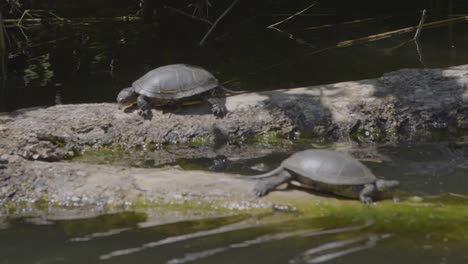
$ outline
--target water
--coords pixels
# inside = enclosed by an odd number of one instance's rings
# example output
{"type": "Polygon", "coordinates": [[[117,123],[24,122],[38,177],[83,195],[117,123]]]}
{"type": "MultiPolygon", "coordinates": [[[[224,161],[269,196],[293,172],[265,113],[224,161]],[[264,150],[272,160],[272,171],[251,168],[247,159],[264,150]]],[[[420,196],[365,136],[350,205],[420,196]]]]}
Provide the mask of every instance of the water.
{"type": "Polygon", "coordinates": [[[118,151],[88,152],[74,160],[81,162],[148,168],[157,168],[171,166],[180,167],[187,170],[201,170],[223,172],[245,175],[255,175],[275,169],[283,160],[295,152],[303,149],[320,147],[335,148],[341,151],[347,151],[359,159],[365,164],[380,178],[397,180],[401,182],[401,189],[417,195],[435,195],[445,193],[453,193],[468,194],[467,186],[468,182],[468,149],[466,143],[441,141],[441,142],[385,146],[355,147],[342,147],[338,145],[320,146],[302,142],[293,143],[287,146],[256,145],[230,146],[215,150],[210,147],[191,147],[185,148],[168,146],[162,149],[147,152],[143,151],[125,152],[118,151]]]}
{"type": "MultiPolygon", "coordinates": [[[[137,228],[103,238],[98,238],[93,242],[82,242],[84,248],[93,248],[101,253],[95,253],[94,258],[119,263],[126,263],[132,261],[166,263],[304,263],[409,263],[467,263],[466,245],[468,238],[468,222],[465,217],[452,219],[468,202],[467,177],[467,149],[465,143],[440,141],[432,143],[391,146],[350,147],[335,145],[330,146],[351,153],[362,160],[379,178],[394,179],[401,181],[400,190],[430,200],[439,195],[445,197],[433,208],[420,207],[400,210],[392,206],[386,207],[378,203],[375,207],[349,212],[344,208],[339,208],[328,217],[308,219],[292,212],[274,213],[271,217],[281,223],[257,226],[260,221],[255,221],[239,229],[224,232],[224,228],[213,227],[195,232],[185,232],[176,224],[153,227],[163,234],[164,227],[179,231],[162,238],[155,234],[156,239],[138,237],[138,242],[128,238],[137,228]],[[110,241],[114,242],[115,248],[102,249],[98,241],[110,241]],[[456,199],[458,205],[465,205],[451,212],[451,199],[456,199]],[[448,210],[448,215],[442,215],[440,210],[448,210]],[[285,215],[289,215],[290,220],[284,221],[285,215]]],[[[139,167],[180,166],[187,169],[209,170],[251,175],[272,169],[293,152],[308,147],[302,143],[289,148],[267,150],[267,154],[257,153],[247,147],[238,147],[237,152],[229,149],[222,155],[211,154],[205,150],[196,150],[201,154],[195,157],[188,151],[182,151],[167,159],[161,159],[163,154],[155,154],[159,150],[144,154],[145,158],[134,153],[130,155],[122,153],[97,162],[139,167]]],[[[205,219],[208,223],[213,220],[205,219]]]]}
{"type": "MultiPolygon", "coordinates": [[[[312,26],[328,25],[335,20],[334,14],[298,17],[279,27],[283,32],[265,28],[268,24],[286,18],[280,14],[276,16],[261,15],[244,17],[235,13],[213,34],[205,46],[199,48],[198,43],[206,30],[206,26],[173,14],[170,26],[147,24],[141,22],[83,22],[67,25],[50,25],[35,27],[25,27],[22,32],[16,27],[7,28],[11,42],[5,61],[7,78],[3,84],[0,103],[0,111],[11,111],[19,108],[59,104],[105,102],[114,102],[117,93],[149,70],[159,66],[174,63],[186,63],[199,65],[211,71],[230,88],[256,91],[314,85],[379,77],[384,73],[402,68],[415,67],[444,67],[468,63],[468,37],[466,33],[468,22],[424,30],[420,40],[419,53],[414,43],[404,43],[412,38],[412,34],[405,34],[382,40],[340,49],[328,49],[338,42],[367,36],[418,24],[419,16],[417,10],[406,14],[372,16],[360,17],[365,22],[343,25],[338,29],[329,26],[318,30],[305,29],[312,26]]],[[[355,21],[358,16],[340,17],[341,21],[355,21]]],[[[438,19],[433,14],[427,21],[438,19]]]]}
{"type": "Polygon", "coordinates": [[[270,224],[260,224],[247,218],[232,217],[198,220],[149,226],[143,217],[127,213],[123,214],[100,216],[99,218],[68,221],[51,221],[40,225],[28,223],[27,219],[10,221],[6,228],[0,229],[0,247],[2,251],[0,263],[165,263],[169,264],[182,263],[365,263],[460,263],[466,263],[468,256],[465,251],[466,240],[457,240],[433,234],[414,232],[409,234],[389,233],[384,230],[376,231],[372,222],[362,223],[358,222],[348,223],[332,218],[304,219],[297,218],[270,224]]]}
{"type": "MultiPolygon", "coordinates": [[[[357,7],[343,6],[341,12],[354,8],[361,15],[340,17],[341,21],[372,18],[367,22],[341,26],[339,33],[332,27],[314,30],[304,28],[332,23],[336,16],[302,16],[282,25],[283,32],[267,29],[267,25],[288,17],[282,8],[273,15],[267,11],[254,16],[234,15],[225,19],[203,48],[197,45],[207,27],[178,16],[169,27],[143,24],[139,22],[102,22],[89,24],[25,28],[24,34],[15,28],[7,28],[14,44],[8,51],[5,59],[6,75],[0,94],[0,112],[26,107],[76,103],[113,102],[118,91],[149,70],[162,65],[174,63],[189,63],[202,66],[211,71],[230,88],[256,91],[305,86],[378,77],[386,72],[409,67],[445,67],[468,63],[468,23],[464,22],[422,31],[418,52],[414,43],[405,43],[413,34],[404,34],[383,40],[341,49],[327,49],[338,42],[414,25],[418,23],[420,4],[414,6],[397,15],[372,16],[366,5],[357,7]]],[[[243,218],[204,219],[152,226],[147,216],[130,212],[79,220],[0,219],[0,263],[224,263],[369,263],[428,263],[432,264],[467,263],[468,221],[464,220],[453,221],[442,219],[438,225],[426,225],[419,219],[408,219],[400,213],[378,220],[372,214],[378,206],[359,216],[337,214],[325,219],[307,219],[293,213],[273,213],[270,217],[281,223],[269,224],[243,218]]],[[[353,151],[378,177],[401,180],[403,191],[424,197],[451,193],[463,201],[467,195],[467,150],[464,144],[449,142],[435,142],[431,144],[378,147],[353,151]]],[[[285,158],[295,151],[311,146],[303,143],[291,146],[233,146],[220,150],[198,148],[142,153],[110,153],[87,156],[94,162],[140,167],[180,166],[187,169],[209,170],[252,175],[273,169],[285,158]]],[[[81,16],[68,6],[60,11],[63,16],[81,16]]],[[[454,0],[457,13],[466,12],[466,4],[454,0]]],[[[429,21],[438,18],[430,8],[429,21]]],[[[118,15],[123,13],[113,10],[103,15],[118,15]]],[[[286,10],[290,14],[298,11],[300,6],[286,10]]],[[[81,14],[87,14],[90,9],[84,9],[81,14]]],[[[330,9],[317,9],[325,13],[330,9]]]]}

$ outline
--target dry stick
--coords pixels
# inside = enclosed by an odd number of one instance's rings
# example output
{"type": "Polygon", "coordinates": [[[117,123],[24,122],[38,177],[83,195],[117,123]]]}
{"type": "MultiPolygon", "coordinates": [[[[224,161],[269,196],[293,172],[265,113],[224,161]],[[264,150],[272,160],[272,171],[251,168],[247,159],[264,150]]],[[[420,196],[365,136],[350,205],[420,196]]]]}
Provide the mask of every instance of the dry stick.
{"type": "Polygon", "coordinates": [[[4,55],[4,53],[6,49],[5,34],[5,30],[3,16],[0,10],[0,55],[4,55]]]}
{"type": "Polygon", "coordinates": [[[0,98],[4,98],[0,101],[4,107],[0,107],[0,111],[5,111],[7,110],[3,108],[6,107],[7,94],[6,79],[7,76],[6,71],[6,45],[5,38],[6,32],[3,21],[3,16],[1,10],[0,11],[0,64],[1,70],[0,75],[1,73],[0,94],[0,98]]]}
{"type": "Polygon", "coordinates": [[[189,14],[183,11],[173,7],[166,5],[164,5],[164,8],[169,9],[179,14],[195,20],[206,23],[206,24],[213,25],[213,23],[207,19],[206,19],[192,15],[189,14]]]}
{"type": "MultiPolygon", "coordinates": [[[[395,35],[400,34],[411,32],[417,29],[419,27],[415,26],[414,27],[410,27],[392,31],[374,35],[369,36],[357,39],[344,41],[338,43],[337,45],[323,48],[306,54],[308,56],[316,54],[337,48],[342,48],[349,47],[355,45],[379,40],[391,37],[395,35]]],[[[428,23],[422,26],[425,28],[440,26],[446,24],[468,20],[468,16],[463,16],[465,17],[459,17],[428,23]]],[[[256,74],[260,72],[274,68],[286,62],[290,61],[290,59],[286,60],[261,69],[257,71],[251,74],[256,74]]]]}
{"type": "Polygon", "coordinates": [[[426,67],[424,60],[424,57],[420,47],[418,39],[415,39],[414,42],[416,46],[416,48],[419,58],[419,60],[423,67],[426,67]]]}
{"type": "Polygon", "coordinates": [[[459,198],[468,199],[468,196],[462,194],[454,193],[450,192],[452,193],[447,193],[451,196],[453,196],[459,198]]]}
{"type": "MultiPolygon", "coordinates": [[[[348,47],[353,45],[362,43],[375,41],[391,37],[398,34],[408,33],[418,29],[419,26],[412,26],[414,27],[409,27],[383,33],[369,36],[357,39],[345,41],[343,41],[331,48],[339,48],[348,47]]],[[[451,23],[456,22],[464,21],[468,20],[468,16],[463,16],[465,17],[460,17],[442,20],[429,23],[423,25],[422,28],[429,28],[451,23]]]]}
{"type": "Polygon", "coordinates": [[[423,27],[424,22],[426,18],[426,10],[425,8],[422,12],[422,14],[417,30],[413,39],[415,41],[417,41],[420,35],[422,27],[423,27]]]}
{"type": "Polygon", "coordinates": [[[424,58],[420,48],[419,42],[419,38],[424,22],[426,18],[426,10],[425,8],[422,12],[421,18],[416,32],[414,36],[413,40],[415,44],[416,48],[419,58],[420,63],[424,66],[422,67],[426,67],[426,66],[424,62],[424,58]]]}
{"type": "MultiPolygon", "coordinates": [[[[43,21],[54,22],[62,22],[62,23],[66,21],[68,22],[83,23],[88,23],[104,21],[130,21],[141,20],[142,18],[143,17],[135,16],[123,16],[121,17],[114,17],[92,18],[74,18],[63,20],[65,19],[49,18],[24,18],[21,20],[24,25],[24,23],[27,23],[39,24],[43,21]]],[[[21,19],[4,19],[4,22],[10,24],[17,24],[20,20],[21,19]]]]}
{"type": "Polygon", "coordinates": [[[274,27],[297,16],[303,13],[309,9],[317,4],[318,0],[316,0],[316,1],[304,9],[294,14],[283,20],[273,24],[267,27],[267,28],[272,29],[274,29],[281,33],[287,34],[290,39],[295,41],[299,43],[301,40],[302,44],[306,44],[313,47],[314,46],[310,44],[295,37],[294,36],[293,34],[282,30],[276,27],[274,27]]]}
{"type": "Polygon", "coordinates": [[[272,29],[270,28],[277,29],[274,27],[285,22],[303,13],[309,9],[314,6],[318,3],[318,0],[317,0],[310,5],[304,9],[292,15],[285,19],[273,24],[269,25],[270,26],[266,27],[272,29]]]}
{"type": "MultiPolygon", "coordinates": [[[[365,19],[357,20],[347,21],[339,24],[342,25],[350,25],[363,23],[368,22],[375,20],[374,18],[369,18],[365,19]]],[[[306,31],[311,30],[316,30],[333,27],[335,25],[333,24],[326,24],[324,25],[312,27],[308,27],[299,29],[297,30],[302,30],[306,31]]]]}
{"type": "Polygon", "coordinates": [[[239,0],[234,0],[231,4],[216,20],[211,27],[207,32],[202,39],[199,44],[201,46],[203,45],[206,39],[209,35],[214,29],[220,20],[232,9],[239,0]]]}

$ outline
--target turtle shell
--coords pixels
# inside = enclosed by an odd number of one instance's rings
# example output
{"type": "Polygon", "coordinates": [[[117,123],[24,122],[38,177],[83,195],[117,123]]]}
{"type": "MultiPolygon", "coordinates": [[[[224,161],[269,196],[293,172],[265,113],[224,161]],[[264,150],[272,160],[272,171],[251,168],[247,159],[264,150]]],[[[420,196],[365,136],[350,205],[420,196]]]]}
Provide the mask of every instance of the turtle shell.
{"type": "Polygon", "coordinates": [[[312,149],[295,153],[287,159],[282,162],[282,167],[318,183],[322,183],[336,185],[360,185],[370,183],[374,183],[376,179],[375,175],[362,163],[348,154],[329,150],[322,150],[312,149]]]}
{"type": "Polygon", "coordinates": [[[132,84],[136,92],[148,97],[162,99],[177,99],[184,98],[205,92],[218,86],[218,80],[209,72],[202,68],[194,66],[182,64],[174,64],[157,68],[147,73],[132,84]]]}

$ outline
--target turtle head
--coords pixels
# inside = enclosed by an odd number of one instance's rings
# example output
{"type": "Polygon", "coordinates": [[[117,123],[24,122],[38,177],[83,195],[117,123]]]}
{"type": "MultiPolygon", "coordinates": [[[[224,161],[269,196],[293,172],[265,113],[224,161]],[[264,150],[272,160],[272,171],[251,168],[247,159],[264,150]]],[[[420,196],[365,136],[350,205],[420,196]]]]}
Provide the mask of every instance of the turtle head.
{"type": "Polygon", "coordinates": [[[399,186],[399,181],[393,180],[377,180],[376,183],[375,183],[378,190],[379,191],[387,191],[392,190],[399,186]]]}
{"type": "Polygon", "coordinates": [[[128,87],[130,88],[125,88],[120,91],[117,97],[117,102],[120,106],[124,106],[132,104],[136,102],[138,95],[135,91],[133,87],[128,87]]]}

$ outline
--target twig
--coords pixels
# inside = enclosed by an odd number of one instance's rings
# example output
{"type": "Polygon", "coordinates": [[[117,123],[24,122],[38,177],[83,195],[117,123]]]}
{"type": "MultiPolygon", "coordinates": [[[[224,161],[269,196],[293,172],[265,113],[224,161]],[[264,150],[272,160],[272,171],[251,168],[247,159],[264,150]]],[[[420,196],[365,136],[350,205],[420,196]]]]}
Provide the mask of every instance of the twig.
{"type": "MultiPolygon", "coordinates": [[[[373,35],[357,39],[344,41],[340,42],[336,45],[327,47],[307,53],[306,56],[314,55],[326,51],[334,49],[343,48],[374,41],[380,40],[391,37],[395,35],[411,32],[417,29],[415,25],[414,27],[410,27],[396,30],[379,34],[373,35]]],[[[425,28],[435,27],[451,23],[464,21],[468,21],[468,15],[463,17],[459,17],[428,23],[422,26],[425,28]]],[[[291,61],[291,57],[287,59],[278,63],[270,65],[267,67],[256,71],[251,74],[257,74],[260,72],[274,68],[291,61]]],[[[301,55],[302,59],[305,56],[301,55]]]]}
{"type": "Polygon", "coordinates": [[[196,15],[192,15],[185,12],[176,8],[167,5],[163,5],[165,6],[163,7],[171,10],[179,14],[190,18],[207,24],[212,25],[213,23],[207,19],[195,16],[196,15]]]}
{"type": "MultiPolygon", "coordinates": [[[[375,41],[391,37],[398,34],[408,33],[417,30],[418,26],[412,26],[414,27],[409,27],[383,33],[369,36],[357,39],[351,40],[343,41],[337,44],[336,47],[339,48],[347,47],[362,43],[375,41]]],[[[439,26],[446,24],[468,20],[468,16],[460,17],[442,20],[429,23],[423,25],[422,28],[427,28],[439,26]]]]}
{"type": "Polygon", "coordinates": [[[207,32],[202,39],[199,44],[201,46],[203,45],[206,39],[209,35],[214,29],[220,20],[232,9],[239,0],[234,0],[231,4],[216,20],[211,27],[207,32]]]}
{"type": "Polygon", "coordinates": [[[6,111],[7,93],[6,80],[7,76],[6,65],[6,46],[5,37],[6,31],[4,27],[3,19],[3,15],[0,9],[0,54],[1,80],[0,94],[3,99],[1,103],[4,107],[0,107],[0,111],[6,111]]]}
{"type": "MultiPolygon", "coordinates": [[[[124,16],[120,17],[109,17],[95,18],[91,17],[79,18],[62,19],[54,18],[23,18],[21,21],[22,24],[28,23],[40,25],[42,21],[55,22],[62,23],[66,21],[68,22],[81,23],[91,23],[105,21],[132,21],[141,20],[142,18],[143,17],[135,16],[124,16]]],[[[4,23],[12,24],[12,23],[16,25],[20,20],[21,19],[4,19],[4,23]]],[[[11,28],[11,25],[6,26],[11,28]]]]}
{"type": "Polygon", "coordinates": [[[417,41],[420,35],[421,31],[422,28],[426,18],[426,10],[425,8],[422,12],[422,14],[417,30],[413,39],[415,41],[417,41]]]}
{"type": "Polygon", "coordinates": [[[194,3],[187,6],[193,6],[194,8],[192,16],[193,15],[197,13],[201,16],[203,16],[208,17],[209,13],[209,9],[211,6],[211,2],[210,4],[209,0],[199,0],[194,3]]]}
{"type": "Polygon", "coordinates": [[[454,193],[447,193],[451,196],[453,196],[459,198],[468,199],[468,196],[462,194],[454,193]]]}
{"type": "MultiPolygon", "coordinates": [[[[368,18],[364,19],[358,20],[347,21],[339,24],[342,25],[350,25],[362,23],[369,22],[375,20],[374,18],[368,18]]],[[[335,26],[334,24],[326,24],[324,25],[312,27],[308,27],[300,29],[297,30],[302,30],[306,31],[311,30],[317,30],[321,29],[328,28],[335,26]]]]}
{"type": "Polygon", "coordinates": [[[419,60],[422,65],[422,66],[426,68],[425,62],[424,61],[424,57],[420,47],[418,39],[415,39],[414,42],[416,46],[416,48],[419,58],[419,60]]]}
{"type": "Polygon", "coordinates": [[[309,9],[314,6],[318,3],[318,0],[316,0],[310,5],[304,9],[290,16],[285,19],[273,24],[270,25],[266,28],[274,29],[278,30],[278,29],[274,27],[285,22],[303,13],[309,9]]]}
{"type": "Polygon", "coordinates": [[[6,33],[5,30],[3,16],[0,9],[0,55],[4,55],[5,50],[6,50],[5,33],[6,33]]]}

